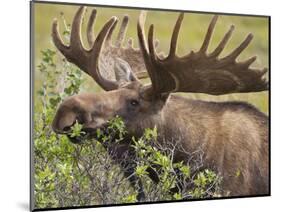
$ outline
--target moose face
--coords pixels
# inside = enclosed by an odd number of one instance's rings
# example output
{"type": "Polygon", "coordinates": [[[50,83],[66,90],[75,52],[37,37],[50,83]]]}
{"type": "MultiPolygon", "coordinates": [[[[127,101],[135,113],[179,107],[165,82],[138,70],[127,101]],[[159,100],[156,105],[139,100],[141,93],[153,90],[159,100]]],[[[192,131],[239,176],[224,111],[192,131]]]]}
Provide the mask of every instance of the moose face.
{"type": "Polygon", "coordinates": [[[143,126],[140,122],[150,120],[152,117],[160,113],[165,101],[164,99],[145,99],[142,92],[145,87],[138,82],[130,82],[116,90],[99,93],[85,93],[69,97],[60,105],[54,118],[52,127],[55,132],[61,134],[69,134],[73,125],[77,122],[83,126],[82,130],[86,133],[81,137],[69,137],[72,142],[78,143],[86,137],[91,138],[96,136],[96,130],[106,128],[108,121],[117,116],[121,117],[126,124],[126,128],[130,134],[136,135],[138,131],[140,134],[143,126]]]}

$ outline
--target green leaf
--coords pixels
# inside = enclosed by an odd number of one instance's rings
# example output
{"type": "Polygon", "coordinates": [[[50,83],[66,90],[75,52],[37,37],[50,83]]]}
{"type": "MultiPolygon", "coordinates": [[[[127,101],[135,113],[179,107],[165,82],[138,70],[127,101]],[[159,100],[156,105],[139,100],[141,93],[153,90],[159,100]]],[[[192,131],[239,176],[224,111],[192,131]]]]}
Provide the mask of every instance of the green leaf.
{"type": "Polygon", "coordinates": [[[130,194],[132,195],[128,195],[128,196],[123,198],[122,201],[124,203],[133,203],[137,202],[137,194],[130,194]]]}
{"type": "Polygon", "coordinates": [[[203,172],[199,172],[201,173],[198,173],[197,177],[194,181],[195,185],[198,187],[205,187],[207,183],[208,179],[206,177],[203,172]]]}
{"type": "Polygon", "coordinates": [[[155,151],[154,154],[154,163],[161,166],[163,168],[168,168],[170,166],[171,162],[169,158],[165,155],[164,155],[158,151],[155,151]]]}
{"type": "Polygon", "coordinates": [[[71,128],[70,138],[71,137],[78,137],[84,134],[86,134],[83,130],[82,132],[83,125],[79,124],[77,120],[75,123],[71,128]]]}
{"type": "Polygon", "coordinates": [[[96,131],[97,138],[100,139],[103,134],[103,132],[98,128],[96,131]]]}
{"type": "Polygon", "coordinates": [[[177,200],[181,200],[182,198],[182,197],[181,193],[175,193],[173,196],[174,199],[177,200]]]}
{"type": "Polygon", "coordinates": [[[190,167],[188,166],[183,165],[183,166],[178,169],[184,174],[184,176],[189,178],[190,176],[190,167]]]}
{"type": "Polygon", "coordinates": [[[239,170],[237,170],[235,174],[235,178],[236,176],[237,178],[241,175],[241,171],[239,170]]]}
{"type": "Polygon", "coordinates": [[[155,141],[157,138],[157,128],[156,126],[152,129],[148,129],[150,128],[145,129],[144,134],[144,138],[149,141],[150,140],[154,139],[155,141]]]}
{"type": "Polygon", "coordinates": [[[144,165],[140,165],[142,166],[137,166],[135,172],[135,173],[138,177],[142,177],[148,174],[149,173],[145,170],[147,170],[148,166],[144,165]]]}

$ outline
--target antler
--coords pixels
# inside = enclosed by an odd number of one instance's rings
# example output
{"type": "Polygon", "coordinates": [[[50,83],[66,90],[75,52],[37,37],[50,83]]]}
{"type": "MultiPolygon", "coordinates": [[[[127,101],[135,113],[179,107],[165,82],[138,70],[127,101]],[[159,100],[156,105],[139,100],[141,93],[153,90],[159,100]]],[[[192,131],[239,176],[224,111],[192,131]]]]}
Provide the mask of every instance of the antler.
{"type": "Polygon", "coordinates": [[[124,40],[129,18],[124,15],[117,38],[114,45],[111,40],[112,34],[117,24],[117,18],[113,17],[107,21],[95,39],[94,38],[93,27],[96,17],[96,10],[93,8],[87,27],[87,38],[90,48],[89,50],[86,50],[83,45],[81,37],[81,24],[83,15],[85,11],[85,7],[80,7],[77,12],[73,20],[70,39],[70,45],[66,46],[63,42],[58,31],[58,24],[57,20],[54,20],[52,28],[52,35],[54,43],[56,46],[69,62],[76,64],[79,68],[88,74],[105,90],[113,90],[118,88],[118,84],[116,81],[114,70],[114,62],[117,57],[121,58],[128,62],[137,76],[142,75],[145,68],[140,50],[133,48],[133,43],[132,39],[129,39],[127,47],[122,46],[124,40]]]}
{"type": "Polygon", "coordinates": [[[192,51],[187,55],[181,58],[176,55],[177,40],[182,21],[184,17],[183,12],[179,15],[172,34],[170,46],[170,52],[166,58],[161,58],[157,55],[153,41],[154,39],[154,25],[150,25],[148,36],[148,42],[146,42],[144,28],[146,13],[142,12],[139,18],[138,25],[138,35],[140,47],[149,76],[151,79],[152,85],[147,90],[151,95],[156,96],[160,94],[174,92],[186,92],[203,93],[217,95],[241,92],[254,92],[263,91],[268,89],[268,83],[263,77],[267,71],[266,67],[262,70],[249,68],[256,59],[256,57],[252,57],[243,62],[236,62],[236,59],[252,40],[253,35],[249,34],[243,42],[226,57],[218,59],[219,54],[222,52],[234,29],[233,24],[230,28],[214,51],[208,54],[207,51],[218,16],[214,16],[210,23],[207,32],[200,50],[196,53],[192,51]]]}

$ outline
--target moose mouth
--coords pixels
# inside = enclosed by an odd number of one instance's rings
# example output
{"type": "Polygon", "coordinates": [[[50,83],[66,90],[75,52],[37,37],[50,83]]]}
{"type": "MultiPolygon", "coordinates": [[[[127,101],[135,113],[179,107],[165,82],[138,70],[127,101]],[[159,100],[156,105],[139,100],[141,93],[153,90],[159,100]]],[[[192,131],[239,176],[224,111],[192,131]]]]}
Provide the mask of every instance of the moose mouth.
{"type": "Polygon", "coordinates": [[[72,137],[69,135],[67,135],[68,139],[73,143],[76,144],[80,144],[85,140],[84,136],[80,136],[72,137]]]}
{"type": "Polygon", "coordinates": [[[89,139],[98,139],[98,131],[102,131],[104,133],[102,134],[107,134],[107,124],[104,124],[104,125],[94,128],[82,128],[81,133],[82,131],[81,135],[77,136],[71,136],[71,134],[67,134],[68,139],[73,143],[76,144],[81,144],[85,141],[89,139]]]}

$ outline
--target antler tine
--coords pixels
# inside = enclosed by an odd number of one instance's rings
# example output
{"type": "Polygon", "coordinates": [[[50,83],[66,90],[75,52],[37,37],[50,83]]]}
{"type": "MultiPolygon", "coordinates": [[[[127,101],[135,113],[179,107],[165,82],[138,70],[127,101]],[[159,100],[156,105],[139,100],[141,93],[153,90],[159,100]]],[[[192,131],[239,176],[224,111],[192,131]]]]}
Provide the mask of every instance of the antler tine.
{"type": "Polygon", "coordinates": [[[147,47],[147,46],[145,38],[144,27],[146,16],[146,11],[141,11],[138,22],[137,27],[138,36],[140,48],[142,52],[143,56],[146,62],[147,60],[148,62],[149,57],[149,53],[147,47]]]}
{"type": "Polygon", "coordinates": [[[233,26],[232,24],[228,32],[226,33],[221,41],[214,51],[208,56],[212,57],[216,57],[222,52],[225,47],[225,46],[230,38],[235,28],[234,24],[233,26]]]}
{"type": "Polygon", "coordinates": [[[248,45],[249,45],[253,38],[253,35],[250,33],[238,47],[231,52],[233,53],[231,53],[227,56],[223,58],[222,57],[222,61],[224,61],[235,60],[248,45]]]}
{"type": "Polygon", "coordinates": [[[206,52],[210,42],[212,34],[213,34],[214,28],[218,18],[218,15],[215,15],[212,19],[209,25],[204,41],[199,51],[199,52],[204,53],[206,52]]]}
{"type": "Polygon", "coordinates": [[[123,18],[120,28],[119,32],[117,36],[116,43],[115,41],[115,46],[119,48],[119,46],[120,48],[125,37],[127,29],[129,18],[126,14],[123,18]]]}
{"type": "Polygon", "coordinates": [[[147,44],[145,36],[144,27],[146,16],[146,12],[142,11],[139,17],[137,28],[138,30],[138,37],[139,41],[140,49],[143,55],[143,57],[148,75],[151,80],[151,86],[147,89],[150,94],[147,96],[153,96],[159,92],[159,85],[161,85],[158,81],[157,73],[154,66],[155,65],[156,57],[154,48],[153,43],[153,25],[150,26],[149,33],[149,37],[148,41],[150,45],[149,46],[149,47],[151,51],[150,53],[148,50],[147,44]],[[150,56],[151,53],[154,56],[150,56]],[[153,57],[153,62],[152,60],[153,57]]]}
{"type": "Polygon", "coordinates": [[[84,50],[81,37],[81,27],[82,17],[85,11],[85,7],[81,6],[76,13],[72,23],[72,28],[71,32],[70,41],[71,51],[74,52],[81,52],[84,50]]]}
{"type": "Polygon", "coordinates": [[[118,20],[116,18],[116,21],[110,29],[105,39],[105,46],[110,46],[111,44],[111,40],[113,32],[117,25],[118,20]]]}
{"type": "Polygon", "coordinates": [[[177,44],[178,36],[182,22],[184,17],[184,13],[180,13],[180,15],[179,15],[176,23],[174,27],[173,33],[171,38],[170,49],[169,56],[167,57],[174,57],[176,53],[177,44]]]}
{"type": "Polygon", "coordinates": [[[100,73],[98,62],[99,62],[99,58],[103,44],[110,30],[115,26],[117,22],[117,18],[116,17],[112,17],[104,26],[101,30],[97,37],[92,49],[91,48],[91,53],[89,61],[89,66],[92,67],[89,71],[89,73],[104,90],[113,90],[118,88],[118,84],[116,82],[108,80],[107,79],[102,77],[100,73]]]}
{"type": "Polygon", "coordinates": [[[256,61],[257,57],[258,56],[254,56],[242,62],[239,62],[239,65],[240,63],[243,67],[244,66],[248,68],[252,63],[256,61]]]}
{"type": "Polygon", "coordinates": [[[66,58],[69,61],[74,63],[80,68],[83,70],[87,70],[87,53],[83,47],[83,46],[80,39],[81,38],[80,33],[81,17],[84,12],[85,8],[84,7],[80,7],[76,13],[76,14],[73,20],[71,32],[70,45],[66,46],[62,40],[58,30],[58,24],[57,20],[54,20],[52,28],[52,33],[53,41],[56,46],[66,58]],[[77,60],[77,55],[79,55],[79,60],[77,60]]]}
{"type": "Polygon", "coordinates": [[[260,74],[259,72],[260,76],[262,76],[269,71],[268,70],[267,68],[263,68],[260,72],[260,74]]]}
{"type": "Polygon", "coordinates": [[[94,35],[94,31],[93,30],[96,17],[97,12],[96,9],[93,9],[90,16],[87,27],[87,39],[90,46],[91,47],[93,46],[95,37],[94,35]]]}
{"type": "Polygon", "coordinates": [[[69,55],[70,51],[70,48],[64,44],[60,35],[59,31],[59,27],[57,19],[54,19],[52,27],[52,35],[53,41],[56,47],[65,55],[69,55]]]}
{"type": "MultiPolygon", "coordinates": [[[[96,13],[97,13],[96,9],[93,9],[90,17],[89,20],[87,28],[87,37],[90,47],[92,47],[94,43],[94,33],[93,29],[95,20],[97,15],[96,13]]],[[[110,29],[108,33],[106,38],[106,42],[109,43],[111,40],[112,34],[116,26],[116,24],[113,24],[113,25],[110,29]]]]}
{"type": "MultiPolygon", "coordinates": [[[[148,39],[148,44],[150,56],[151,62],[153,66],[155,66],[158,60],[158,58],[155,51],[154,42],[154,26],[152,23],[149,28],[148,39]]],[[[160,90],[159,85],[161,85],[161,83],[159,83],[159,75],[162,74],[158,72],[160,71],[162,71],[155,68],[151,68],[149,71],[152,83],[153,88],[155,92],[161,91],[160,90]]]]}
{"type": "Polygon", "coordinates": [[[157,56],[155,51],[154,36],[154,26],[152,23],[149,28],[148,39],[148,45],[151,61],[153,63],[155,63],[157,60],[157,56]]]}
{"type": "MultiPolygon", "coordinates": [[[[154,79],[153,68],[150,56],[149,55],[147,44],[145,36],[144,27],[146,16],[146,11],[141,11],[138,22],[137,26],[139,45],[140,45],[140,49],[142,53],[143,57],[149,76],[152,82],[154,79]]],[[[154,84],[153,86],[155,86],[154,84]]]]}

